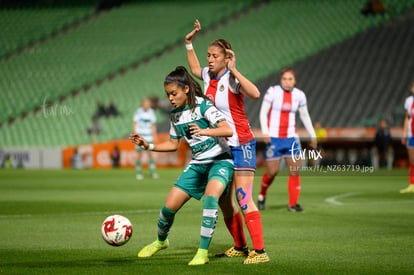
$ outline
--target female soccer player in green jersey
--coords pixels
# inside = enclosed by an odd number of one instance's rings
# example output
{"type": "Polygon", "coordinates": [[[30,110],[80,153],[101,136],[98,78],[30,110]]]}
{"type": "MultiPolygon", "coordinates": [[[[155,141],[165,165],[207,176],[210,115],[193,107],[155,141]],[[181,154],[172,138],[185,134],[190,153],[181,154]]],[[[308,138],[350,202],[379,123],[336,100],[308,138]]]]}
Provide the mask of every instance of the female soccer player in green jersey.
{"type": "Polygon", "coordinates": [[[200,243],[196,254],[188,265],[200,265],[208,263],[208,250],[216,225],[218,213],[218,200],[232,180],[233,174],[233,160],[225,138],[233,136],[233,131],[223,116],[210,101],[205,97],[199,84],[191,76],[185,68],[180,66],[166,76],[164,83],[165,92],[173,108],[170,114],[170,138],[164,142],[155,144],[149,143],[139,134],[130,134],[130,140],[143,149],[161,152],[175,151],[178,147],[180,139],[185,139],[191,149],[192,159],[186,167],[171,189],[161,210],[158,222],[158,233],[157,240],[146,246],[138,253],[138,257],[150,257],[159,251],[168,247],[169,243],[167,237],[174,220],[175,215],[184,204],[191,198],[199,200],[204,196],[200,243]]]}

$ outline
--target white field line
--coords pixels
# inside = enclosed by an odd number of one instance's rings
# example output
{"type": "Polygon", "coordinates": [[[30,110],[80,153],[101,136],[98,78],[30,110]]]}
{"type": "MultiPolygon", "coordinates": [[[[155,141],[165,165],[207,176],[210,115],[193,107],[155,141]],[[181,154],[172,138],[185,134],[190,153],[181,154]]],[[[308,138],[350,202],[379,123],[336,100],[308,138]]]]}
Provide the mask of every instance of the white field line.
{"type": "Polygon", "coordinates": [[[335,205],[344,205],[344,203],[339,201],[339,199],[341,199],[357,195],[357,194],[361,194],[359,193],[351,192],[353,193],[348,193],[342,194],[335,196],[326,198],[325,201],[326,202],[335,205]]]}
{"type": "Polygon", "coordinates": [[[327,203],[339,206],[356,204],[404,204],[408,203],[409,204],[414,203],[414,200],[398,200],[378,201],[374,201],[376,200],[371,201],[355,203],[345,203],[340,201],[340,199],[348,198],[354,196],[361,194],[362,193],[355,192],[351,192],[353,193],[346,193],[331,197],[326,198],[325,201],[327,203]]]}

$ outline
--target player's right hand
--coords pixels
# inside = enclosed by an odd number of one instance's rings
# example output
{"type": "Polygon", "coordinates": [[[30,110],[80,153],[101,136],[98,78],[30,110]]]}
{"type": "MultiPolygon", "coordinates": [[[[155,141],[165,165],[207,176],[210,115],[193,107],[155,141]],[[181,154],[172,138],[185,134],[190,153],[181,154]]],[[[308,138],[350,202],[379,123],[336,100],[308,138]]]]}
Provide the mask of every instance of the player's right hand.
{"type": "Polygon", "coordinates": [[[195,19],[194,25],[194,29],[185,36],[185,42],[186,44],[190,44],[192,40],[192,39],[201,29],[201,25],[198,19],[195,19]]]}
{"type": "Polygon", "coordinates": [[[130,140],[135,144],[139,146],[144,149],[146,149],[148,148],[148,144],[142,136],[138,134],[130,134],[129,137],[130,140]]]}

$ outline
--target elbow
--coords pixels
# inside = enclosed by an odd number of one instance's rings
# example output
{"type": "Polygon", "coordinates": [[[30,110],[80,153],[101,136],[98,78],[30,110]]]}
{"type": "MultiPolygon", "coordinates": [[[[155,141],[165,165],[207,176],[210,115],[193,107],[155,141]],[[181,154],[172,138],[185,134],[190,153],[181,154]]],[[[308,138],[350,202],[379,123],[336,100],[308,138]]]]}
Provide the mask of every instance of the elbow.
{"type": "Polygon", "coordinates": [[[251,98],[255,100],[259,99],[260,97],[260,92],[257,88],[253,94],[252,94],[251,98]]]}

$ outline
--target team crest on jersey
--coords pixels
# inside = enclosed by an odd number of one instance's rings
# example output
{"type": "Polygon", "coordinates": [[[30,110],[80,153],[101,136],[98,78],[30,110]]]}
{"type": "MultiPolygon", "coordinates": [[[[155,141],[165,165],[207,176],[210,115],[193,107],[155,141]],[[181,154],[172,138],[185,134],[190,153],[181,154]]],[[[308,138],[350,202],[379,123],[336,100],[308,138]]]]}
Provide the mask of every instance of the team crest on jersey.
{"type": "Polygon", "coordinates": [[[172,115],[172,120],[175,124],[176,123],[179,121],[181,113],[176,113],[172,115]]]}
{"type": "Polygon", "coordinates": [[[199,115],[195,112],[194,111],[191,115],[191,120],[197,120],[198,116],[199,115]]]}
{"type": "Polygon", "coordinates": [[[225,88],[223,84],[221,84],[219,88],[219,91],[222,92],[226,89],[225,88]]]}

